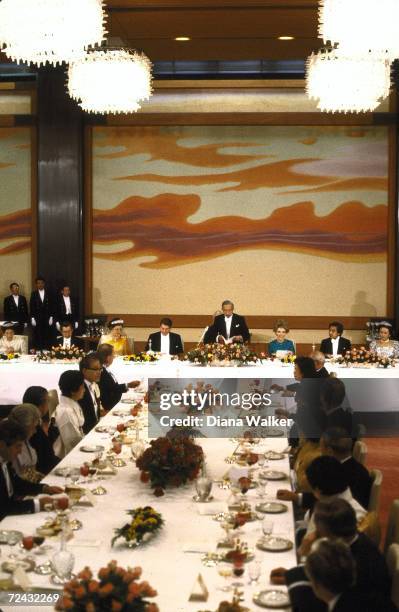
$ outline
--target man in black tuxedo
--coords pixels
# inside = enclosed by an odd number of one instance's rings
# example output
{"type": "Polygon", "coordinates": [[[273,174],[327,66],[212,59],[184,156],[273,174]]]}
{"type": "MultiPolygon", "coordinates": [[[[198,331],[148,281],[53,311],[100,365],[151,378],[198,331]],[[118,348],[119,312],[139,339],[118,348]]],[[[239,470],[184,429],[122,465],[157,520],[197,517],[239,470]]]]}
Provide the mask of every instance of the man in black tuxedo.
{"type": "MultiPolygon", "coordinates": [[[[373,542],[364,534],[358,532],[355,512],[348,502],[340,498],[327,502],[318,502],[315,507],[314,516],[316,528],[316,534],[301,545],[301,554],[307,555],[312,543],[315,538],[326,538],[331,541],[338,538],[349,546],[356,569],[356,580],[354,587],[355,601],[360,602],[362,597],[366,597],[371,607],[353,607],[351,612],[370,612],[389,611],[393,610],[389,597],[390,589],[390,580],[386,563],[384,557],[373,542]]],[[[313,592],[311,583],[304,566],[300,565],[288,570],[282,567],[272,570],[270,577],[272,584],[287,584],[293,612],[327,612],[327,605],[317,598],[313,592]]]]}
{"type": "Polygon", "coordinates": [[[69,285],[64,285],[61,290],[60,294],[57,296],[55,309],[56,313],[56,327],[59,332],[62,322],[71,322],[74,331],[79,327],[79,314],[78,305],[75,299],[71,295],[71,291],[69,285]]]}
{"type": "Polygon", "coordinates": [[[335,357],[338,355],[343,355],[347,351],[351,349],[351,342],[347,339],[342,336],[344,329],[343,324],[337,321],[334,321],[329,324],[329,338],[323,339],[320,346],[320,351],[327,356],[331,356],[335,357]]]}
{"type": "Polygon", "coordinates": [[[53,486],[29,482],[17,476],[11,465],[22,451],[24,441],[26,440],[26,434],[25,429],[18,424],[7,420],[0,421],[0,520],[9,515],[14,515],[34,513],[43,510],[48,503],[53,504],[53,500],[49,497],[44,496],[38,499],[31,499],[27,500],[23,499],[26,496],[35,496],[41,494],[51,495],[64,492],[62,488],[53,486]]]}
{"type": "Polygon", "coordinates": [[[217,342],[225,343],[227,344],[241,342],[248,342],[250,339],[250,334],[244,317],[234,313],[234,304],[229,300],[225,300],[222,304],[222,314],[215,317],[213,324],[208,329],[204,337],[204,342],[205,344],[217,342]]]}
{"type": "Polygon", "coordinates": [[[72,322],[67,321],[60,324],[61,336],[57,336],[56,341],[54,344],[56,346],[60,346],[65,349],[69,349],[72,346],[81,349],[83,348],[83,343],[81,339],[74,336],[73,333],[74,330],[72,322]]]}
{"type": "Polygon", "coordinates": [[[327,378],[330,376],[328,371],[325,367],[325,354],[320,351],[313,351],[310,355],[314,362],[317,376],[317,378],[327,378]]]}
{"type": "Polygon", "coordinates": [[[84,378],[85,392],[83,398],[79,401],[84,417],[83,432],[86,434],[97,424],[102,414],[101,398],[99,384],[102,368],[98,354],[93,352],[85,356],[80,362],[79,366],[84,378]]]}
{"type": "Polygon", "coordinates": [[[138,380],[123,384],[119,384],[112,373],[107,369],[112,365],[114,358],[114,349],[112,345],[106,344],[102,344],[98,349],[97,353],[99,357],[102,368],[99,384],[102,408],[107,411],[112,409],[121,400],[122,394],[127,392],[129,388],[137,388],[141,383],[138,380]]]}
{"type": "Polygon", "coordinates": [[[183,343],[181,336],[170,331],[172,327],[172,320],[169,318],[163,318],[160,322],[160,331],[155,333],[150,334],[145,349],[146,351],[150,350],[156,352],[160,352],[164,354],[177,355],[184,352],[183,343]]]}
{"type": "Polygon", "coordinates": [[[46,283],[44,277],[36,277],[36,289],[31,293],[30,304],[30,312],[31,322],[33,329],[33,342],[34,348],[40,350],[48,348],[52,341],[53,329],[54,315],[52,302],[46,287],[46,283]]]}
{"type": "Polygon", "coordinates": [[[18,322],[18,326],[15,326],[14,331],[18,334],[24,334],[24,329],[28,326],[29,317],[27,301],[25,297],[19,294],[19,287],[18,283],[14,282],[10,284],[10,295],[4,299],[3,309],[4,317],[6,321],[18,322]]]}

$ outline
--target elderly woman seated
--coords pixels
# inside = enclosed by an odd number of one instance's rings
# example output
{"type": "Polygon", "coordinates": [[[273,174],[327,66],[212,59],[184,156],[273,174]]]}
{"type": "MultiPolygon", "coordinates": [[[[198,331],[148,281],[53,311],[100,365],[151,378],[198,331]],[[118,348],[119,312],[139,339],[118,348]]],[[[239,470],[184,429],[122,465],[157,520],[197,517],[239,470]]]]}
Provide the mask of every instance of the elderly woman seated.
{"type": "Polygon", "coordinates": [[[3,335],[0,339],[0,353],[4,353],[8,354],[12,353],[25,354],[27,353],[27,343],[24,337],[15,335],[14,326],[12,322],[5,322],[2,326],[3,335]]]}
{"type": "Polygon", "coordinates": [[[69,370],[62,373],[58,383],[62,394],[59,403],[54,413],[56,424],[60,433],[59,442],[57,452],[58,456],[63,457],[67,454],[81,441],[84,436],[83,430],[84,418],[82,409],[78,402],[82,399],[85,391],[83,374],[79,371],[73,370],[69,370]]]}
{"type": "Polygon", "coordinates": [[[41,415],[39,409],[32,404],[25,403],[14,407],[9,415],[8,420],[21,426],[26,433],[26,438],[23,443],[21,452],[13,462],[13,467],[18,476],[32,482],[39,482],[42,478],[44,474],[37,470],[38,457],[36,452],[30,443],[30,438],[34,435],[41,420],[41,415]]]}

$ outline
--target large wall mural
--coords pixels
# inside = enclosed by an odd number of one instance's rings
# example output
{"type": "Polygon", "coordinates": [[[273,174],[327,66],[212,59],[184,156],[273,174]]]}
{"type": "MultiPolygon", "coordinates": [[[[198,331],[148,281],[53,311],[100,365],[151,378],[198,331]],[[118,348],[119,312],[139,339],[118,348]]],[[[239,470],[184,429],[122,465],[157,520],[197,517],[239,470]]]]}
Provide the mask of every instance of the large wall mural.
{"type": "Polygon", "coordinates": [[[0,270],[0,285],[2,294],[7,293],[9,283],[15,280],[21,283],[23,291],[29,292],[31,283],[31,133],[29,128],[0,128],[0,270]]]}
{"type": "Polygon", "coordinates": [[[95,128],[93,139],[93,265],[94,307],[101,311],[144,313],[148,312],[197,313],[213,311],[224,296],[234,298],[248,314],[385,314],[386,304],[388,154],[387,128],[224,126],[188,127],[95,128]],[[115,299],[115,283],[120,289],[117,303],[115,299]]]}

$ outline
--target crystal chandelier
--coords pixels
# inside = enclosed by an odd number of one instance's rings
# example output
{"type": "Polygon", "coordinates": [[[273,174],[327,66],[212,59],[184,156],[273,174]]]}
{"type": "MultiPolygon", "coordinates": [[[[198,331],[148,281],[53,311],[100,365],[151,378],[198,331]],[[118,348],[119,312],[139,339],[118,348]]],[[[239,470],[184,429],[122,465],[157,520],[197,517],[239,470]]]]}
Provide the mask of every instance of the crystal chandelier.
{"type": "Polygon", "coordinates": [[[0,0],[0,49],[4,46],[4,53],[14,61],[21,61],[39,65],[47,63],[55,65],[64,62],[69,62],[83,54],[89,45],[100,44],[105,36],[105,14],[102,0],[0,0]]]}
{"type": "Polygon", "coordinates": [[[349,55],[366,55],[370,52],[373,56],[386,58],[392,61],[399,56],[399,38],[398,34],[399,12],[399,4],[398,0],[345,0],[321,0],[319,12],[319,34],[325,43],[338,43],[341,51],[349,55]]]}
{"type": "Polygon", "coordinates": [[[374,110],[389,94],[390,88],[390,62],[386,59],[377,59],[370,56],[362,58],[358,57],[354,58],[343,55],[337,50],[329,50],[325,49],[316,54],[312,54],[308,59],[307,64],[306,86],[308,97],[317,101],[317,105],[320,110],[330,112],[366,112],[374,110]]]}
{"type": "Polygon", "coordinates": [[[68,91],[70,96],[75,99],[83,110],[95,113],[129,113],[137,111],[140,107],[140,102],[150,98],[152,91],[151,61],[144,55],[123,47],[106,47],[91,51],[75,62],[71,63],[68,70],[68,91]]]}

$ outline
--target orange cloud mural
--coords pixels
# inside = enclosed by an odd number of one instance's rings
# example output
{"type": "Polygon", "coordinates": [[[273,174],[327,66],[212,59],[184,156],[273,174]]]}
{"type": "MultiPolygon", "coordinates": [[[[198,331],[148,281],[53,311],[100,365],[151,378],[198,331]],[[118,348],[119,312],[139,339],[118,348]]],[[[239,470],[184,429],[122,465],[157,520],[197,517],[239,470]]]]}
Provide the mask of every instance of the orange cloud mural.
{"type": "Polygon", "coordinates": [[[93,223],[93,240],[96,245],[113,245],[130,242],[131,246],[116,252],[96,252],[94,257],[115,260],[122,260],[146,256],[156,257],[154,261],[140,263],[143,268],[165,268],[210,259],[245,249],[275,249],[305,253],[351,261],[385,261],[387,244],[387,208],[384,204],[368,207],[358,201],[347,201],[325,216],[316,216],[313,202],[302,202],[276,209],[267,217],[255,220],[241,216],[227,215],[213,218],[195,224],[186,220],[200,208],[201,202],[199,195],[181,195],[166,193],[150,198],[135,196],[127,198],[114,208],[107,210],[94,210],[93,223]]]}
{"type": "Polygon", "coordinates": [[[12,214],[0,216],[0,241],[7,241],[7,245],[3,247],[0,246],[0,255],[3,255],[13,253],[18,253],[29,250],[31,246],[31,210],[23,210],[12,214]]]}

